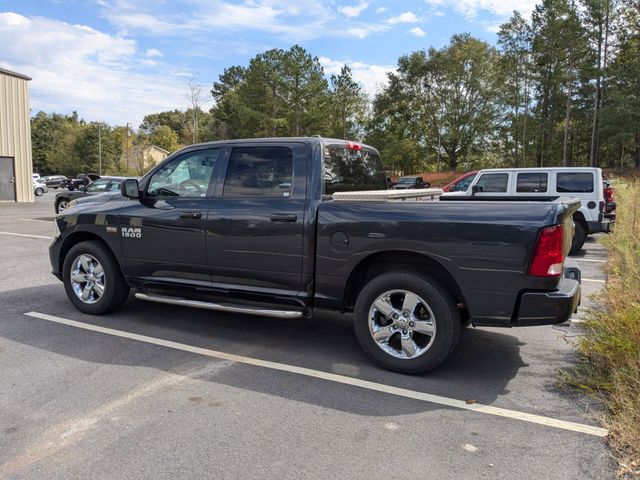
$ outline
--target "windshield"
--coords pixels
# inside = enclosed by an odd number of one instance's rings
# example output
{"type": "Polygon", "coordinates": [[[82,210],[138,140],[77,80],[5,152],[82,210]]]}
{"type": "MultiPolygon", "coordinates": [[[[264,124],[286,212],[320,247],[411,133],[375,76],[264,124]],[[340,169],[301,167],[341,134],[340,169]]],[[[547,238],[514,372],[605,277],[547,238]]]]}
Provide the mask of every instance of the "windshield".
{"type": "Polygon", "coordinates": [[[325,194],[332,194],[336,192],[349,191],[388,190],[387,182],[383,166],[378,153],[366,148],[349,148],[345,145],[330,145],[324,147],[324,164],[323,181],[325,194]]]}
{"type": "Polygon", "coordinates": [[[400,177],[397,183],[407,183],[409,184],[417,182],[415,177],[400,177]]]}

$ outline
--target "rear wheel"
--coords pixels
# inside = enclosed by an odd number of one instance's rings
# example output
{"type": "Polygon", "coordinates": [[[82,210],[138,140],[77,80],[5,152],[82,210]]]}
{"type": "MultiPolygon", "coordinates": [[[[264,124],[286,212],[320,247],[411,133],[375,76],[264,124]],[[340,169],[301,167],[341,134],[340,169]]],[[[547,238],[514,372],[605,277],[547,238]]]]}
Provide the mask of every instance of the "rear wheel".
{"type": "Polygon", "coordinates": [[[365,286],[357,298],[354,315],[354,328],[358,341],[367,354],[384,368],[402,373],[413,374],[425,373],[435,368],[445,360],[454,349],[460,335],[461,321],[455,300],[448,291],[431,278],[416,273],[390,272],[374,279],[365,286]]]}
{"type": "Polygon", "coordinates": [[[35,191],[35,195],[39,197],[43,195],[44,194],[44,190],[41,188],[36,188],[35,191]]]}
{"type": "Polygon", "coordinates": [[[586,240],[587,235],[587,231],[584,222],[580,221],[575,221],[574,234],[571,247],[569,254],[574,255],[579,252],[582,248],[586,240]]]}
{"type": "Polygon", "coordinates": [[[65,258],[63,268],[63,280],[67,296],[76,308],[82,312],[95,315],[109,312],[119,307],[126,301],[130,289],[120,270],[119,266],[114,256],[100,241],[86,241],[73,246],[65,258]]]}

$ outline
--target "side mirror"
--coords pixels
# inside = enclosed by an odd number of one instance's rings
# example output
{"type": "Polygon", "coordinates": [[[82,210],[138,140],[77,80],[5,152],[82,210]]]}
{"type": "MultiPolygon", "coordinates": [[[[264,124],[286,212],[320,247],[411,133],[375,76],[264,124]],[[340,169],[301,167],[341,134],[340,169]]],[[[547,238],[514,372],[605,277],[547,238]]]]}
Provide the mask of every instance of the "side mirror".
{"type": "Polygon", "coordinates": [[[472,195],[476,195],[475,194],[483,191],[483,187],[482,186],[474,185],[472,188],[472,195]]]}
{"type": "Polygon", "coordinates": [[[121,184],[121,192],[122,196],[126,197],[126,198],[139,199],[140,197],[139,187],[137,179],[128,178],[123,180],[121,184]]]}

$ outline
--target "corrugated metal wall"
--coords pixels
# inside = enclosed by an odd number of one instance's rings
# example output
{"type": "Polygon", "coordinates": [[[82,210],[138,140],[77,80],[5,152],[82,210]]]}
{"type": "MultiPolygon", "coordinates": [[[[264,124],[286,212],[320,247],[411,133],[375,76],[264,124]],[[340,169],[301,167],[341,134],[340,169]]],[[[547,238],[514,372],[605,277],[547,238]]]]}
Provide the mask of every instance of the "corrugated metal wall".
{"type": "Polygon", "coordinates": [[[16,201],[21,202],[34,202],[34,195],[32,181],[32,154],[29,105],[28,98],[28,80],[9,75],[0,72],[0,156],[14,157],[16,184],[16,201]]]}

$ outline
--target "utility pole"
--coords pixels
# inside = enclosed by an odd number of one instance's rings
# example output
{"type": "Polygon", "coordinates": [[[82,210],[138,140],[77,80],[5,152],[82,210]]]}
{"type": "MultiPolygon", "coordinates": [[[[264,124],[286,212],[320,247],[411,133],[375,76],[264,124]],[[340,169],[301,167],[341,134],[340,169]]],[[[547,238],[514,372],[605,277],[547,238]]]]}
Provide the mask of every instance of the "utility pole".
{"type": "Polygon", "coordinates": [[[130,143],[129,132],[130,124],[128,123],[126,124],[127,134],[127,171],[130,167],[130,143]]]}
{"type": "Polygon", "coordinates": [[[98,133],[99,153],[99,175],[102,176],[102,154],[101,133],[101,123],[98,123],[98,133]]]}
{"type": "Polygon", "coordinates": [[[98,143],[99,163],[99,175],[102,176],[102,154],[101,133],[101,122],[91,122],[92,124],[96,124],[98,128],[98,143]]]}

